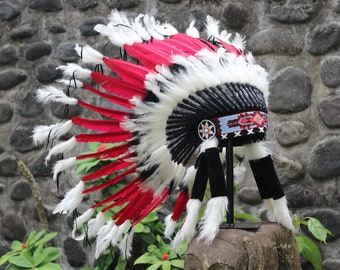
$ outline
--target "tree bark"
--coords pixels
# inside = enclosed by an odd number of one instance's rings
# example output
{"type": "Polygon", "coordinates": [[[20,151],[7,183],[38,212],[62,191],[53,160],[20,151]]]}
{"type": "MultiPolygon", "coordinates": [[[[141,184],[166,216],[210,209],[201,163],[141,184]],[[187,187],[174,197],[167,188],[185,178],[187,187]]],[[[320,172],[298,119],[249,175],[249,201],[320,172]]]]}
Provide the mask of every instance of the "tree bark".
{"type": "Polygon", "coordinates": [[[300,257],[294,234],[279,224],[266,222],[261,224],[259,228],[255,230],[227,229],[221,229],[217,236],[209,246],[204,244],[204,242],[197,242],[197,235],[191,242],[188,247],[185,259],[185,270],[257,270],[261,269],[266,270],[301,270],[300,257]]]}

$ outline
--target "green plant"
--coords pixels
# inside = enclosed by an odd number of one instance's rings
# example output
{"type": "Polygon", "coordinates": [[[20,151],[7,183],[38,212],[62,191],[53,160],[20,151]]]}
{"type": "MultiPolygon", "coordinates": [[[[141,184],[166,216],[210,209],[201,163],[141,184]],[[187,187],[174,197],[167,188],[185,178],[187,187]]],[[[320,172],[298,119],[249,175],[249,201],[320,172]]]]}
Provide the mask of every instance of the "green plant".
{"type": "MultiPolygon", "coordinates": [[[[322,270],[322,259],[320,251],[318,247],[311,238],[298,232],[296,236],[297,243],[300,254],[304,257],[311,263],[315,270],[322,270]]],[[[324,227],[318,219],[311,217],[306,217],[300,220],[296,214],[293,214],[293,220],[294,226],[298,231],[302,225],[307,226],[308,230],[313,236],[315,238],[323,243],[327,243],[326,242],[327,235],[333,234],[329,230],[324,227]]]]}
{"type": "Polygon", "coordinates": [[[14,240],[11,245],[12,250],[5,254],[0,258],[0,265],[7,263],[6,269],[11,270],[35,269],[38,270],[60,270],[62,269],[60,265],[54,262],[60,255],[59,249],[55,247],[48,246],[48,243],[58,234],[54,232],[52,233],[48,233],[44,230],[37,233],[33,230],[32,230],[26,242],[24,243],[14,240]]]}

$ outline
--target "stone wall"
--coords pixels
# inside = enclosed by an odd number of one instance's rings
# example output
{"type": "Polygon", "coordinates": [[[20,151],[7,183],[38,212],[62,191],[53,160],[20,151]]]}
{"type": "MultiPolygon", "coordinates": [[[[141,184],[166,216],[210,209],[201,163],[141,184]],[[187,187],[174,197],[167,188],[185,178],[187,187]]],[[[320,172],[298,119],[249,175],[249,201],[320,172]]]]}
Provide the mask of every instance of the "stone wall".
{"type": "MultiPolygon", "coordinates": [[[[71,61],[78,61],[73,49],[75,43],[86,43],[100,50],[107,49],[107,41],[99,38],[92,29],[94,25],[105,22],[110,10],[114,8],[124,10],[129,14],[147,13],[171,22],[180,30],[184,30],[191,19],[196,18],[198,27],[203,28],[205,16],[209,14],[219,19],[223,27],[233,32],[240,32],[248,38],[248,47],[253,53],[258,62],[268,69],[270,76],[270,117],[271,123],[268,138],[275,157],[275,164],[286,192],[291,211],[301,216],[315,216],[333,232],[326,245],[321,245],[325,269],[340,269],[340,263],[340,158],[340,0],[242,0],[236,1],[218,0],[78,0],[1,0],[0,5],[0,221],[0,255],[7,250],[12,239],[22,240],[32,228],[40,229],[37,215],[28,185],[17,169],[17,161],[22,160],[27,164],[36,178],[41,189],[51,229],[60,232],[56,244],[65,251],[61,259],[64,269],[70,269],[88,264],[89,258],[77,243],[69,237],[70,230],[68,218],[59,218],[51,214],[54,204],[62,197],[66,187],[74,185],[73,176],[65,177],[58,192],[51,180],[51,164],[43,165],[43,159],[47,149],[33,146],[30,135],[35,125],[52,123],[63,117],[63,109],[57,105],[45,107],[35,101],[34,92],[37,88],[50,84],[61,76],[56,67],[71,61]]],[[[250,211],[261,214],[261,202],[253,181],[250,177],[240,182],[238,200],[250,211]]],[[[82,109],[76,106],[70,108],[69,116],[83,114],[82,109]]],[[[312,269],[306,264],[303,269],[312,269]]]]}

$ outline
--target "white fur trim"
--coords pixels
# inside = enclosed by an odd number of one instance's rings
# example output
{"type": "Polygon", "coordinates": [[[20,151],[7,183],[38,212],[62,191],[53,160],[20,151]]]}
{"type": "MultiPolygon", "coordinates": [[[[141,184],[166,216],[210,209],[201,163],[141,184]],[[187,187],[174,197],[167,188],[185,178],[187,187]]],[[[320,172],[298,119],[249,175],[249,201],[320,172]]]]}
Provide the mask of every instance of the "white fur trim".
{"type": "Polygon", "coordinates": [[[265,142],[258,142],[256,143],[248,144],[244,146],[246,160],[256,160],[261,159],[269,155],[270,155],[270,150],[266,147],[265,142]]]}
{"type": "Polygon", "coordinates": [[[78,65],[73,63],[69,63],[66,65],[64,65],[57,67],[57,69],[62,70],[65,76],[66,75],[72,77],[74,77],[73,76],[77,78],[82,79],[90,78],[91,76],[92,71],[88,69],[85,69],[78,65]]]}
{"type": "Polygon", "coordinates": [[[201,153],[205,152],[206,149],[212,148],[216,148],[218,145],[218,141],[216,137],[212,138],[212,139],[202,142],[200,146],[200,151],[201,153]]]}
{"type": "Polygon", "coordinates": [[[38,101],[44,104],[46,104],[50,102],[57,102],[70,105],[76,105],[78,102],[78,100],[74,98],[69,97],[62,91],[52,86],[47,86],[46,88],[40,89],[37,90],[37,94],[36,96],[38,101]]]}
{"type": "Polygon", "coordinates": [[[187,170],[185,175],[183,179],[183,183],[188,187],[189,191],[189,193],[191,193],[194,182],[196,176],[197,168],[196,170],[195,166],[190,166],[187,170]]]}
{"type": "Polygon", "coordinates": [[[219,231],[219,226],[224,220],[228,205],[228,201],[227,197],[222,196],[220,197],[216,197],[209,200],[202,219],[200,226],[200,232],[198,240],[204,240],[205,244],[210,245],[213,240],[219,231]]]}
{"type": "Polygon", "coordinates": [[[197,224],[198,215],[201,205],[201,201],[197,199],[190,199],[187,204],[187,214],[186,219],[182,227],[176,235],[174,239],[172,245],[174,250],[178,255],[179,253],[179,247],[180,243],[184,240],[187,240],[187,243],[189,243],[193,237],[196,231],[196,222],[197,224]]]}
{"type": "MultiPolygon", "coordinates": [[[[73,238],[76,238],[76,236],[75,234],[77,229],[78,229],[91,218],[94,212],[94,210],[93,208],[89,208],[88,210],[84,212],[81,216],[77,217],[75,221],[74,221],[72,233],[71,233],[73,238]]],[[[80,241],[79,237],[77,240],[79,239],[80,241]]],[[[83,238],[82,236],[81,239],[83,238]]]]}
{"type": "Polygon", "coordinates": [[[53,140],[58,139],[62,136],[66,134],[72,127],[73,125],[71,120],[51,125],[43,125],[37,126],[34,128],[32,138],[35,145],[40,145],[46,142],[48,139],[53,140]]]}
{"type": "Polygon", "coordinates": [[[177,222],[176,222],[170,217],[173,215],[169,214],[171,215],[166,216],[164,220],[165,222],[165,227],[164,236],[169,239],[170,239],[176,228],[177,222]]]}
{"type": "Polygon", "coordinates": [[[71,137],[70,139],[55,146],[51,149],[50,150],[48,154],[45,159],[45,163],[47,163],[53,155],[60,153],[66,152],[70,150],[75,146],[77,142],[75,137],[71,137]]]}
{"type": "Polygon", "coordinates": [[[80,181],[74,188],[70,190],[66,193],[64,198],[56,207],[53,212],[55,215],[55,213],[59,213],[64,214],[69,213],[76,209],[78,207],[82,200],[83,195],[82,193],[84,189],[84,182],[80,181]]]}
{"type": "Polygon", "coordinates": [[[81,58],[84,63],[100,64],[104,64],[103,60],[103,55],[94,49],[89,46],[90,45],[79,46],[79,44],[76,44],[75,49],[75,50],[81,58]]]}
{"type": "Polygon", "coordinates": [[[295,230],[294,225],[293,227],[292,219],[289,212],[287,205],[286,197],[285,196],[283,197],[272,201],[275,219],[276,221],[288,229],[294,232],[295,230]]]}
{"type": "Polygon", "coordinates": [[[263,199],[263,202],[265,207],[267,211],[267,217],[269,221],[274,222],[275,220],[275,216],[273,206],[273,199],[271,198],[269,199],[263,199]]]}
{"type": "Polygon", "coordinates": [[[89,220],[88,225],[88,236],[90,239],[95,237],[98,233],[102,226],[104,225],[105,221],[105,213],[101,211],[97,214],[97,215],[95,219],[93,219],[89,220]]]}

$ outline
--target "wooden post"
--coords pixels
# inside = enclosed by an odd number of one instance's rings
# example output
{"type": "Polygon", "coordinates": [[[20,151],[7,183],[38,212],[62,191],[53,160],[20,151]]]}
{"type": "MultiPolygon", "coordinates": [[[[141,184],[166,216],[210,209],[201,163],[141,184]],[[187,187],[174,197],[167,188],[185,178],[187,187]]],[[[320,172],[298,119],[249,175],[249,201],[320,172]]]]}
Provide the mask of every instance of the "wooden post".
{"type": "Polygon", "coordinates": [[[301,270],[300,257],[294,234],[282,226],[276,223],[264,222],[257,230],[249,231],[237,229],[221,229],[211,245],[207,246],[202,242],[198,242],[196,237],[192,240],[188,247],[185,259],[184,270],[256,270],[260,269],[267,270],[301,270]]]}

